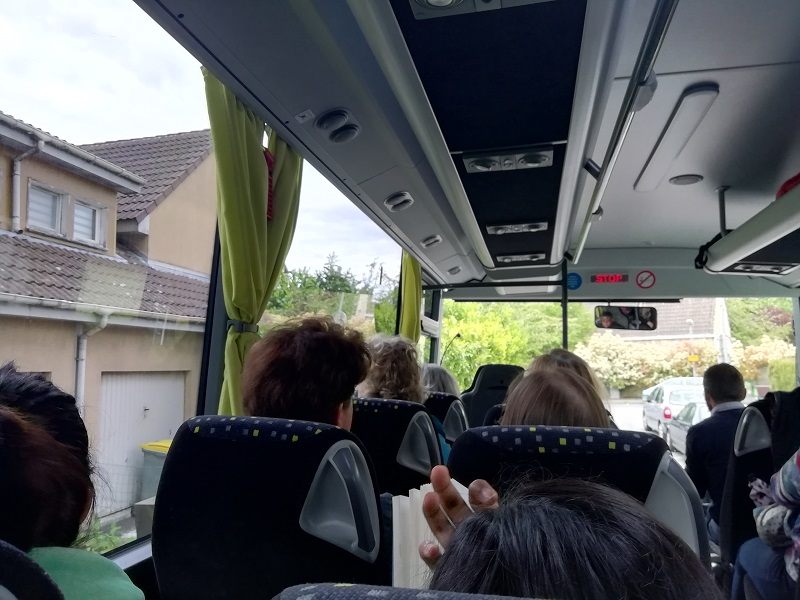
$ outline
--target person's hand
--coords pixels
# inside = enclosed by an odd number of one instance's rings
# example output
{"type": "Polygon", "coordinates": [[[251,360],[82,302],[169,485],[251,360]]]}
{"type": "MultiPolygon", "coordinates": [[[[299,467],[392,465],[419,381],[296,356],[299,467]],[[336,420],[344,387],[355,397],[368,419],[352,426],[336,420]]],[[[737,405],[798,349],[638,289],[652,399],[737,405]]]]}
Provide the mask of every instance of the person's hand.
{"type": "Polygon", "coordinates": [[[419,548],[420,557],[432,568],[441,557],[443,548],[448,546],[458,525],[475,510],[494,509],[498,507],[498,494],[486,480],[474,480],[469,487],[469,506],[463,499],[452,483],[448,469],[444,466],[435,466],[430,476],[434,491],[427,494],[423,500],[422,509],[428,524],[438,542],[423,542],[419,548]]]}

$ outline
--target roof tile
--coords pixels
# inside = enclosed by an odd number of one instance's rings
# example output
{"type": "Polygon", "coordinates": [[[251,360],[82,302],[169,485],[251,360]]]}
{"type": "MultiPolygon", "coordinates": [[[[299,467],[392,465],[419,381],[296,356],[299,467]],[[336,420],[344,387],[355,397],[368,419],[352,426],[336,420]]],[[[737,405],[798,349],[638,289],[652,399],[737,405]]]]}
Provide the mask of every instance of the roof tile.
{"type": "Polygon", "coordinates": [[[0,293],[18,295],[41,299],[90,304],[111,308],[196,318],[205,318],[208,298],[208,283],[191,277],[163,272],[137,262],[108,257],[11,234],[2,234],[0,238],[0,293]]]}
{"type": "Polygon", "coordinates": [[[136,219],[140,221],[164,200],[174,188],[199,166],[202,161],[211,154],[212,147],[210,129],[151,137],[91,144],[81,146],[81,148],[124,168],[146,179],[146,183],[139,194],[119,194],[118,199],[118,219],[136,219]]]}

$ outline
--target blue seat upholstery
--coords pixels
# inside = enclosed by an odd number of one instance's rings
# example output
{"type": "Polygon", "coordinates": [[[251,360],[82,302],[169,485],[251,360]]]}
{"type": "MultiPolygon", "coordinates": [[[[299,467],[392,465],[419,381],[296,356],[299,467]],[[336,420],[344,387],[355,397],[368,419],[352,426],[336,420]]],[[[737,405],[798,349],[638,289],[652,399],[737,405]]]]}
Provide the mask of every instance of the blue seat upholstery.
{"type": "Polygon", "coordinates": [[[466,410],[468,422],[475,426],[483,423],[487,412],[494,406],[504,402],[508,388],[515,378],[524,371],[520,366],[503,364],[490,364],[479,367],[476,373],[471,387],[461,395],[466,410]]]}
{"type": "Polygon", "coordinates": [[[63,600],[63,595],[56,585],[40,566],[23,552],[11,544],[0,540],[0,600],[63,600]]]}
{"type": "Polygon", "coordinates": [[[180,426],[166,458],[155,502],[152,535],[152,553],[161,596],[164,600],[230,598],[241,600],[270,597],[300,582],[334,580],[381,584],[390,582],[390,558],[381,544],[382,525],[375,476],[360,442],[352,434],[333,425],[268,418],[207,416],[193,418],[180,426]]]}
{"type": "Polygon", "coordinates": [[[439,392],[431,392],[425,404],[425,406],[431,415],[437,418],[442,424],[445,433],[446,441],[452,442],[469,427],[464,406],[460,399],[456,396],[450,394],[439,392]]]}
{"type": "Polygon", "coordinates": [[[300,585],[285,590],[274,600],[502,600],[509,597],[424,590],[374,586],[325,583],[326,584],[316,584],[300,585]]]}
{"type": "Polygon", "coordinates": [[[495,486],[501,494],[522,477],[543,478],[555,476],[571,476],[596,478],[638,499],[665,525],[686,541],[705,563],[709,565],[709,549],[702,504],[695,488],[683,469],[674,461],[663,440],[651,434],[612,429],[535,426],[495,426],[471,429],[459,438],[454,445],[448,463],[452,476],[461,483],[469,483],[476,479],[485,479],[495,486]]]}
{"type": "Polygon", "coordinates": [[[361,398],[354,400],[352,432],[363,444],[375,468],[380,493],[388,493],[394,495],[407,495],[408,491],[429,482],[430,469],[442,462],[438,440],[428,412],[423,405],[405,401],[361,398]]]}

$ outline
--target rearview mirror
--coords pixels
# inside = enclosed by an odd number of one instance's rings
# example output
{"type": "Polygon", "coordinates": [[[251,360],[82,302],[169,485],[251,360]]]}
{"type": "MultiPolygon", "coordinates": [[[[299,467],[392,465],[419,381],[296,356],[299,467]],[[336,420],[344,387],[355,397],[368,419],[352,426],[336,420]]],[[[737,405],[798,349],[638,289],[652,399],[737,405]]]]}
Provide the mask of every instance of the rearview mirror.
{"type": "Polygon", "coordinates": [[[606,329],[641,330],[655,330],[657,327],[657,311],[654,307],[612,306],[596,306],[594,310],[595,324],[597,328],[606,329]]]}

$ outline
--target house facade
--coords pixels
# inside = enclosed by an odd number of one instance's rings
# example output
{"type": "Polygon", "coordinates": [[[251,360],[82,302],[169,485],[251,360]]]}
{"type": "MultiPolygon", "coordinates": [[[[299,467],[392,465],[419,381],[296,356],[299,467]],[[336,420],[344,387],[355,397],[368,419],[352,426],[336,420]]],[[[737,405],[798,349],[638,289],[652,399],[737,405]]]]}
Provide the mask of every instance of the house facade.
{"type": "Polygon", "coordinates": [[[195,132],[77,147],[0,112],[0,361],[14,360],[22,370],[40,373],[76,397],[85,419],[100,472],[97,509],[101,516],[128,510],[138,498],[142,464],[141,444],[170,437],[184,419],[195,413],[216,216],[215,207],[216,183],[209,131],[195,132]]]}

